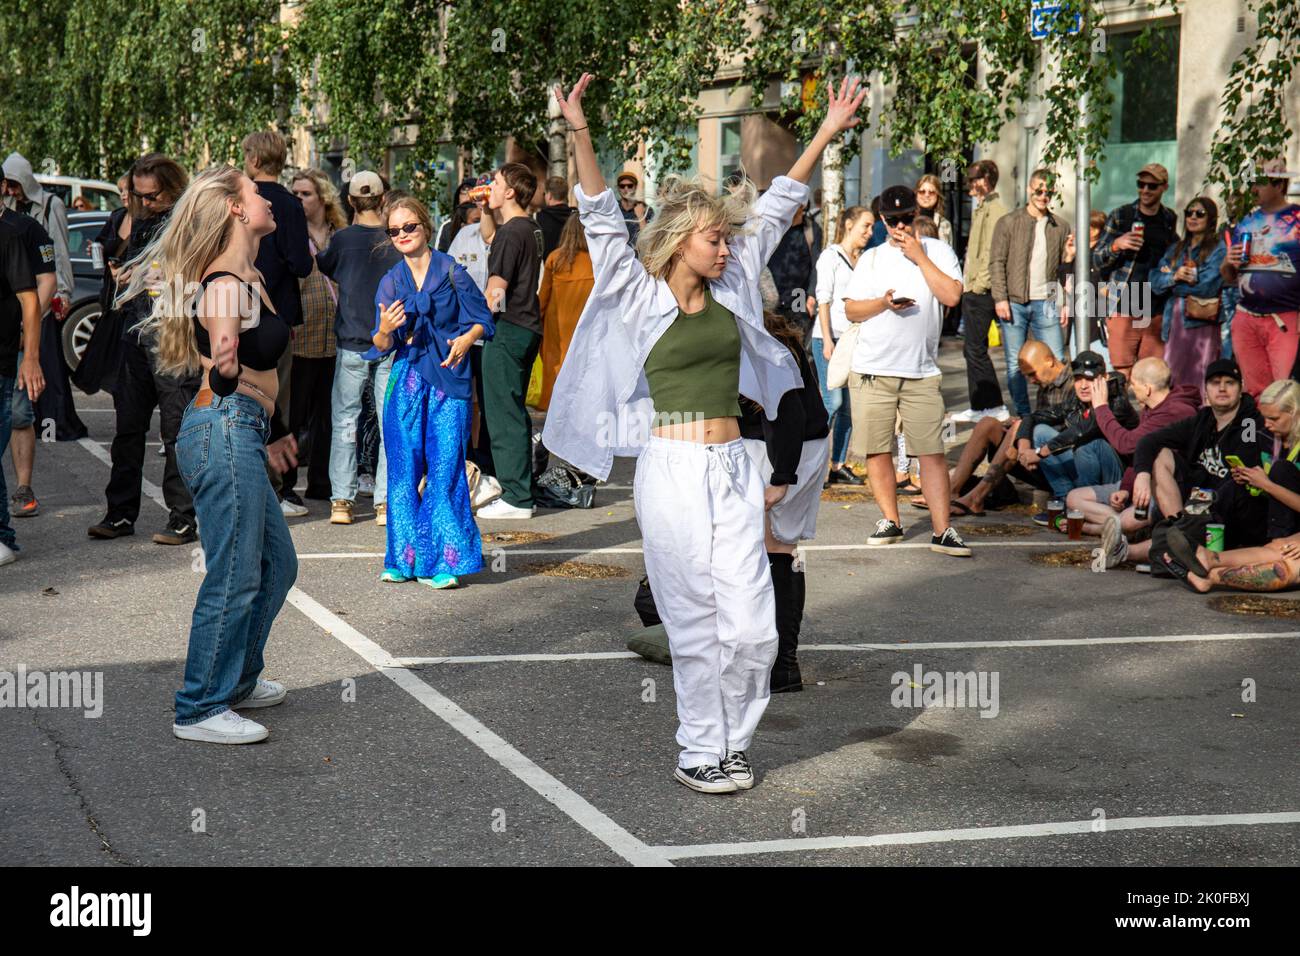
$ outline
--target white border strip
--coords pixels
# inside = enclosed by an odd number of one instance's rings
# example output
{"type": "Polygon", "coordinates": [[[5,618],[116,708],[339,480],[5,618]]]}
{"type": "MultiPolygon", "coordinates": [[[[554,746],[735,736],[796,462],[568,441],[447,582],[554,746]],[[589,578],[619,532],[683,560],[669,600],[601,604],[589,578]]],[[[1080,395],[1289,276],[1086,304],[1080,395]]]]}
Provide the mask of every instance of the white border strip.
{"type": "Polygon", "coordinates": [[[287,601],[330,635],[404,690],[505,769],[527,785],[624,860],[638,866],[672,866],[666,856],[633,836],[583,798],[540,767],[462,708],[397,663],[385,650],[295,587],[290,590],[287,601]]]}
{"type": "MultiPolygon", "coordinates": [[[[769,841],[653,847],[670,860],[840,849],[933,844],[938,843],[1025,838],[1090,833],[1101,823],[1097,819],[1021,825],[926,831],[862,836],[796,838],[769,841]]],[[[1105,819],[1103,832],[1130,830],[1293,824],[1300,823],[1300,812],[1189,815],[1105,819]]]]}

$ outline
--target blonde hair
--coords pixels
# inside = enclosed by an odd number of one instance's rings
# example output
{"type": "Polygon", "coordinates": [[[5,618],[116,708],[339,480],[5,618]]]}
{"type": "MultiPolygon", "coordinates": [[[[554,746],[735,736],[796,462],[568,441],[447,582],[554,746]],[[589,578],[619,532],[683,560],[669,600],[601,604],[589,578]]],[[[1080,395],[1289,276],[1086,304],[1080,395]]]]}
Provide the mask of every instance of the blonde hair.
{"type": "Polygon", "coordinates": [[[720,195],[715,195],[703,179],[672,176],[667,179],[658,192],[654,219],[640,230],[637,242],[637,254],[648,273],[656,279],[665,278],[670,271],[674,255],[685,240],[693,233],[717,228],[733,235],[741,230],[751,214],[757,195],[755,184],[745,178],[720,195]]]}
{"type": "Polygon", "coordinates": [[[313,168],[300,170],[292,177],[291,184],[303,179],[311,182],[323,207],[325,220],[334,231],[344,228],[347,224],[346,216],[342,207],[338,190],[323,171],[313,168]]]}
{"type": "Polygon", "coordinates": [[[1273,382],[1263,390],[1257,404],[1277,405],[1283,412],[1292,416],[1291,428],[1284,441],[1285,447],[1292,448],[1300,439],[1300,383],[1292,379],[1282,379],[1273,382]]]}
{"type": "Polygon", "coordinates": [[[287,145],[285,139],[275,130],[262,130],[247,135],[242,141],[241,146],[246,162],[250,160],[260,173],[276,177],[282,172],[287,160],[287,145]]]}
{"type": "Polygon", "coordinates": [[[169,220],[155,239],[128,265],[132,278],[114,303],[116,307],[146,292],[145,278],[149,272],[160,272],[166,283],[154,301],[150,313],[134,327],[145,335],[157,332],[157,370],[164,374],[193,375],[200,367],[190,309],[202,293],[198,285],[211,263],[228,247],[235,224],[230,205],[241,201],[244,173],[227,164],[207,170],[195,177],[176,203],[169,220]],[[145,268],[156,261],[158,270],[145,268]]]}
{"type": "Polygon", "coordinates": [[[570,270],[579,253],[588,253],[588,246],[579,216],[575,213],[570,215],[563,226],[558,244],[550,258],[550,267],[558,273],[570,270]]]}

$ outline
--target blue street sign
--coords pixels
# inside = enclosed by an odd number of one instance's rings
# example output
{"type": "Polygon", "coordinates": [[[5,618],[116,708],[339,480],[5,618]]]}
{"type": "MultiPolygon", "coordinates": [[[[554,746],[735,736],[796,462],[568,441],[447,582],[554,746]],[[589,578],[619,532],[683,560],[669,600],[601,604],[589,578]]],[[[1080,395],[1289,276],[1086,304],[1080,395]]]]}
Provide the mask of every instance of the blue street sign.
{"type": "Polygon", "coordinates": [[[1030,30],[1031,38],[1036,41],[1045,39],[1053,31],[1074,35],[1082,32],[1082,14],[1079,10],[1074,13],[1074,19],[1067,29],[1063,30],[1060,20],[1062,5],[1051,0],[1031,0],[1030,30]]]}

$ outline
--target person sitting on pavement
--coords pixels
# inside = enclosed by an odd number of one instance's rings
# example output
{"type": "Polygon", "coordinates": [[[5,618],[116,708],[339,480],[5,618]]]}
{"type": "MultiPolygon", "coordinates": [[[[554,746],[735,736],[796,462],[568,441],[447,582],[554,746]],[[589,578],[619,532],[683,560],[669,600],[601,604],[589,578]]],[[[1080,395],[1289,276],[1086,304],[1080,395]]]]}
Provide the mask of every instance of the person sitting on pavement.
{"type": "MultiPolygon", "coordinates": [[[[1153,522],[1181,518],[1191,490],[1204,489],[1214,493],[1209,520],[1224,523],[1226,547],[1235,548],[1263,544],[1267,539],[1267,504],[1263,496],[1250,495],[1243,488],[1240,494],[1231,476],[1229,458],[1249,468],[1261,463],[1263,421],[1252,398],[1243,390],[1241,370],[1233,359],[1218,359],[1206,371],[1206,405],[1193,415],[1141,438],[1135,452],[1133,502],[1137,507],[1149,506],[1153,522]]],[[[1151,542],[1130,543],[1121,536],[1112,543],[1103,527],[1102,547],[1107,554],[1114,548],[1126,553],[1128,561],[1144,562],[1150,554],[1151,542]]]]}
{"type": "MultiPolygon", "coordinates": [[[[1134,364],[1129,385],[1132,399],[1142,410],[1137,428],[1126,428],[1116,417],[1109,405],[1109,390],[1105,380],[1100,379],[1093,383],[1092,402],[1096,419],[1104,437],[1122,458],[1130,460],[1141,438],[1171,423],[1195,415],[1200,405],[1200,390],[1192,386],[1172,384],[1172,371],[1162,358],[1148,357],[1134,364]]],[[[1128,505],[1136,475],[1130,465],[1118,484],[1079,487],[1072,490],[1065,500],[1067,510],[1078,510],[1084,514],[1083,534],[1099,535],[1108,519],[1117,518],[1124,532],[1130,534],[1150,524],[1149,517],[1139,519],[1128,505]]],[[[1113,544],[1119,539],[1112,532],[1113,544]]]]}
{"type": "Polygon", "coordinates": [[[1295,462],[1300,453],[1300,383],[1287,378],[1273,383],[1262,392],[1258,408],[1267,429],[1275,437],[1274,454],[1261,453],[1262,465],[1230,468],[1235,484],[1257,489],[1267,501],[1267,545],[1216,552],[1192,540],[1179,528],[1170,529],[1167,541],[1169,555],[1163,563],[1196,591],[1204,592],[1217,585],[1245,591],[1277,591],[1294,587],[1300,580],[1300,470],[1295,462]],[[1180,569],[1190,572],[1184,578],[1180,569]]]}
{"type": "MultiPolygon", "coordinates": [[[[1104,360],[1096,352],[1082,351],[1072,361],[1073,391],[1062,403],[1037,410],[1021,420],[1016,436],[1017,458],[1026,470],[1041,468],[1055,498],[1064,499],[1073,488],[1093,485],[1118,484],[1123,474],[1123,465],[1119,456],[1105,439],[1093,413],[1092,388],[1095,381],[1108,379],[1104,360]]],[[[1113,394],[1113,413],[1126,428],[1137,427],[1138,417],[1128,400],[1126,379],[1112,372],[1107,383],[1113,394]]],[[[1046,512],[1034,517],[1035,524],[1047,525],[1048,518],[1046,512]]]]}
{"type": "MultiPolygon", "coordinates": [[[[984,514],[987,497],[1010,472],[1028,483],[1046,490],[1048,485],[1039,471],[1029,472],[1016,465],[1014,441],[1020,422],[1018,418],[1004,422],[995,415],[988,415],[978,421],[956,464],[950,471],[950,487],[956,493],[967,486],[980,462],[988,458],[990,465],[981,481],[969,491],[954,498],[950,506],[957,514],[965,516],[984,514]]],[[[1071,370],[1058,359],[1048,345],[1038,340],[1025,342],[1018,355],[1018,366],[1026,379],[1038,386],[1037,407],[1044,408],[1061,403],[1073,390],[1071,370]]],[[[912,503],[914,507],[925,509],[929,506],[922,496],[917,496],[912,503]]]]}

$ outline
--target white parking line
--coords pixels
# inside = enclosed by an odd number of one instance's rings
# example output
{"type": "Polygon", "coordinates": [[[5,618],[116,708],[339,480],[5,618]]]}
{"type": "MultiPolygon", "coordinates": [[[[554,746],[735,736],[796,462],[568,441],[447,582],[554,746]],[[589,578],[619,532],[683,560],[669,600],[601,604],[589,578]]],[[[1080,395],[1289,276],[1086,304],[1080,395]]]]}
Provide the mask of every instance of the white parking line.
{"type": "Polygon", "coordinates": [[[1070,821],[1023,825],[909,832],[868,836],[814,837],[751,842],[652,847],[670,860],[889,846],[919,845],[953,842],[1010,839],[1131,830],[1291,824],[1300,823],[1300,812],[1267,812],[1261,813],[1188,815],[1149,817],[1111,818],[1103,820],[1070,821]]]}
{"type": "MultiPolygon", "coordinates": [[[[290,590],[286,600],[329,635],[351,650],[472,743],[494,761],[519,779],[623,859],[637,866],[673,866],[666,856],[633,836],[575,792],[545,771],[463,709],[401,665],[386,651],[296,587],[290,590]]],[[[90,439],[81,439],[79,443],[101,461],[111,466],[110,454],[90,439]]],[[[162,508],[168,510],[159,488],[144,480],[143,491],[162,508]]]]}
{"type": "MultiPolygon", "coordinates": [[[[1300,638],[1300,631],[1223,634],[1153,635],[1095,638],[992,641],[891,643],[873,644],[806,644],[799,647],[800,652],[859,652],[868,651],[897,652],[935,650],[1014,649],[1026,648],[1241,641],[1300,638]]],[[[398,666],[454,664],[557,662],[628,659],[639,658],[638,653],[618,652],[532,653],[493,655],[423,657],[403,657],[395,659],[398,666]]]]}
{"type": "MultiPolygon", "coordinates": [[[[80,438],[78,444],[111,469],[112,463],[110,452],[100,443],[88,438],[80,438]]],[[[170,512],[160,487],[146,479],[142,478],[141,483],[142,492],[167,512],[170,512]]]]}

